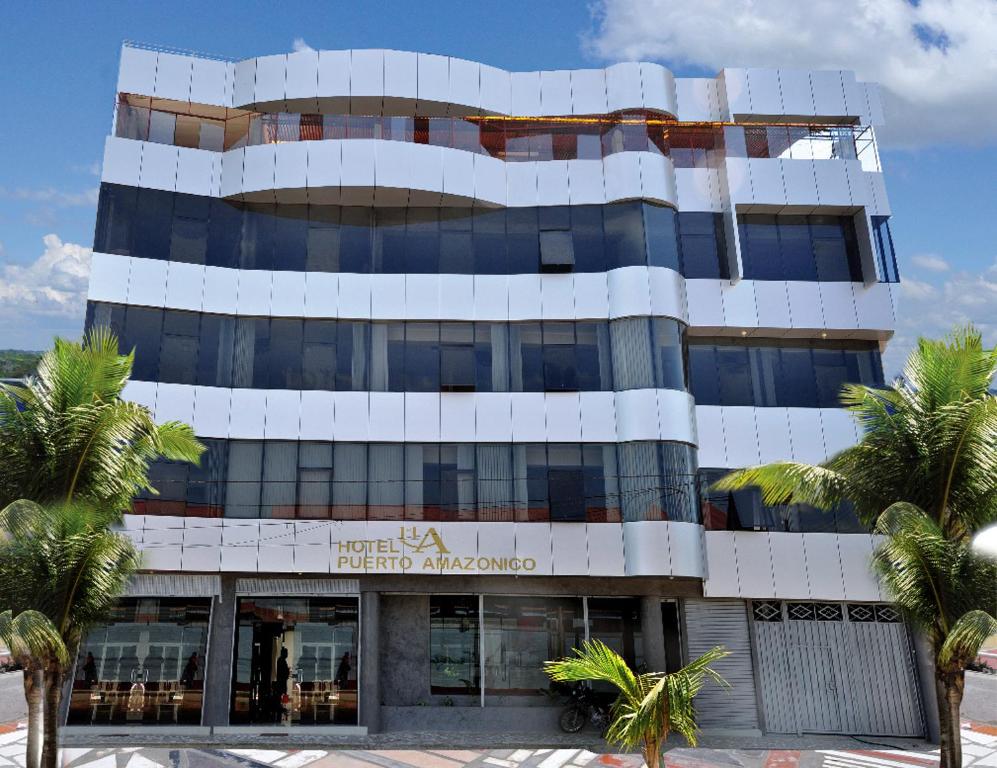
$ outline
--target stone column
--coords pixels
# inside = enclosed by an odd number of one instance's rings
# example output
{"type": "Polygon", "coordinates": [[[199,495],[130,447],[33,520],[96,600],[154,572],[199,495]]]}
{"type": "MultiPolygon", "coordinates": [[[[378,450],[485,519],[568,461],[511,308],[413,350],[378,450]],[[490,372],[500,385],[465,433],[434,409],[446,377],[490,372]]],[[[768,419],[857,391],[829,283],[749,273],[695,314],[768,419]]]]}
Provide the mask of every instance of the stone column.
{"type": "Polygon", "coordinates": [[[360,664],[359,697],[360,725],[367,727],[369,733],[379,732],[381,710],[379,655],[380,594],[375,591],[361,592],[360,619],[360,664]]]}
{"type": "Polygon", "coordinates": [[[661,611],[661,601],[659,597],[653,596],[646,596],[641,598],[641,626],[644,655],[644,661],[648,671],[655,672],[665,672],[667,663],[664,634],[661,611]]]}
{"type": "Polygon", "coordinates": [[[236,576],[221,575],[221,593],[213,598],[212,603],[206,664],[204,670],[204,694],[202,724],[206,726],[228,726],[229,722],[233,657],[234,651],[236,612],[236,599],[235,594],[236,576]]]}

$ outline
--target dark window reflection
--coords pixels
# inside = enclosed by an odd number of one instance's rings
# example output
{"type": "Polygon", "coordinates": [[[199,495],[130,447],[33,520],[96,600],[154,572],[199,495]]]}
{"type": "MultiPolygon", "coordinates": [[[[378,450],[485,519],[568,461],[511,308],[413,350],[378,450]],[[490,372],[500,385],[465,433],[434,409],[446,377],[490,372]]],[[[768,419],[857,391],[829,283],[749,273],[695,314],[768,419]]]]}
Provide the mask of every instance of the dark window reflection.
{"type": "Polygon", "coordinates": [[[744,278],[759,280],[783,280],[839,282],[861,282],[863,278],[853,217],[821,215],[800,216],[796,215],[741,214],[738,218],[744,278]]]}

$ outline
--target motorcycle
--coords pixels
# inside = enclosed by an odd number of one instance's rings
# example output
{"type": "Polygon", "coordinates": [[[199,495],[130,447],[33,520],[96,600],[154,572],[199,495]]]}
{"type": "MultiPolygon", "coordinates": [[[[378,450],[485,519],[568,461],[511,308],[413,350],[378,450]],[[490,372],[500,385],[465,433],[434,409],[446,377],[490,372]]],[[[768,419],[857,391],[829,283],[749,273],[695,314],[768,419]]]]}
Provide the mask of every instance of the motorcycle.
{"type": "Polygon", "coordinates": [[[568,704],[559,716],[559,726],[565,733],[578,733],[587,723],[592,723],[602,734],[608,726],[610,719],[610,707],[605,701],[605,696],[601,696],[592,690],[589,686],[582,684],[575,684],[567,693],[568,704]]]}

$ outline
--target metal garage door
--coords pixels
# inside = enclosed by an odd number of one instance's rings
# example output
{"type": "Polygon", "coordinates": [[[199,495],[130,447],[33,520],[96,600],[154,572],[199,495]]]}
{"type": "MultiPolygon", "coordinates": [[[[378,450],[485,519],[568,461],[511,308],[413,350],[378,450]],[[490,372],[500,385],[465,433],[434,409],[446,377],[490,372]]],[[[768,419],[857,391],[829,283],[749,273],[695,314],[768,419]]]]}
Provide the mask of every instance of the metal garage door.
{"type": "Polygon", "coordinates": [[[894,608],[888,604],[828,603],[761,601],[752,603],[753,632],[765,730],[777,733],[842,733],[887,736],[922,736],[923,728],[914,663],[906,629],[894,608]]]}

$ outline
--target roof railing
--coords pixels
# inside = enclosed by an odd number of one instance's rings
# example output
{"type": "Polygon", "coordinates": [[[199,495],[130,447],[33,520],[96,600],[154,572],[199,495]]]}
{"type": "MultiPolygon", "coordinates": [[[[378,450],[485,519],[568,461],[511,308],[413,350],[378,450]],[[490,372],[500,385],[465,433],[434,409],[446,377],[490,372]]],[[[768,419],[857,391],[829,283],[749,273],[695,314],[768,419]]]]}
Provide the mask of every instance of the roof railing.
{"type": "Polygon", "coordinates": [[[219,55],[221,54],[208,53],[194,50],[148,43],[130,40],[125,40],[122,44],[123,47],[133,48],[161,53],[167,53],[219,61],[230,62],[239,61],[238,57],[219,55]]]}

